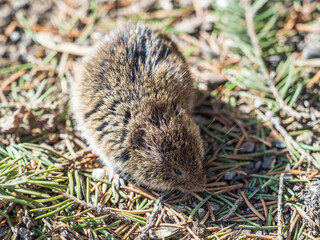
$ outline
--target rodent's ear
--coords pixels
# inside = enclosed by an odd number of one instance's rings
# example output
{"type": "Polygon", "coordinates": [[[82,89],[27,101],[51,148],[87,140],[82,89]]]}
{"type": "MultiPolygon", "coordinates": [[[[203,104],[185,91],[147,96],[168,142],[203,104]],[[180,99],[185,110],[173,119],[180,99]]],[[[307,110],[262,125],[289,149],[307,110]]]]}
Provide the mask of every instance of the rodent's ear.
{"type": "Polygon", "coordinates": [[[146,135],[145,129],[139,128],[138,129],[134,131],[132,139],[133,140],[133,144],[138,147],[146,149],[149,149],[148,145],[145,139],[145,135],[146,135]]]}

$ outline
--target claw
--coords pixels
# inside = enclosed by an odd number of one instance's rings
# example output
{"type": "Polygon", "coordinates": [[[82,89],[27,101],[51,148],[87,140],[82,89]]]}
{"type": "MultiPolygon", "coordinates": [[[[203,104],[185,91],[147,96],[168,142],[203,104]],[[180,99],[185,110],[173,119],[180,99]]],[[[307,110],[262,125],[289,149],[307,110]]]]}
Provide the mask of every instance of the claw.
{"type": "Polygon", "coordinates": [[[109,173],[109,181],[112,182],[112,188],[113,198],[111,200],[112,203],[116,203],[118,202],[120,197],[118,192],[121,186],[125,185],[124,179],[122,178],[121,178],[120,174],[115,172],[116,171],[110,170],[109,173]]]}

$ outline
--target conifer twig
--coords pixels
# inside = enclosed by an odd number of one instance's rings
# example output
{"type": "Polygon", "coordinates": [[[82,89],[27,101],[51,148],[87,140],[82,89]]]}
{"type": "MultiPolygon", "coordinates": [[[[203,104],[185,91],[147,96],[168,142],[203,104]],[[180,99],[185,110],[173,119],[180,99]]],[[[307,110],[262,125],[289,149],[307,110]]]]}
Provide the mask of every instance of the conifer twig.
{"type": "Polygon", "coordinates": [[[317,169],[320,169],[320,163],[315,159],[312,156],[299,146],[299,144],[290,136],[286,130],[280,123],[280,118],[278,117],[273,117],[273,116],[269,118],[264,115],[263,113],[258,110],[256,110],[256,112],[260,118],[261,118],[266,121],[270,121],[271,123],[275,128],[284,138],[287,141],[303,156],[300,157],[305,157],[307,161],[312,163],[317,169]]]}
{"type": "Polygon", "coordinates": [[[154,209],[153,210],[148,220],[146,225],[141,229],[141,235],[139,235],[136,239],[142,240],[143,239],[148,239],[146,235],[147,235],[147,233],[155,224],[154,220],[157,213],[161,205],[163,200],[166,195],[164,195],[166,194],[162,195],[156,200],[154,209]]]}
{"type": "Polygon", "coordinates": [[[227,219],[236,212],[236,211],[239,207],[240,205],[243,201],[243,197],[240,195],[238,199],[235,202],[233,206],[228,213],[222,216],[218,221],[221,221],[227,219]]]}
{"type": "Polygon", "coordinates": [[[91,208],[97,212],[97,216],[108,215],[112,216],[115,220],[116,219],[120,220],[127,224],[131,224],[131,220],[124,217],[112,211],[100,204],[97,206],[94,205],[83,201],[67,193],[60,192],[55,190],[52,191],[63,195],[67,198],[70,199],[76,203],[86,208],[86,209],[91,208]]]}
{"type": "Polygon", "coordinates": [[[282,98],[281,97],[274,83],[274,79],[270,74],[267,69],[263,61],[262,55],[262,51],[260,46],[259,41],[255,32],[254,21],[253,22],[254,14],[250,5],[250,0],[243,0],[243,3],[245,11],[245,18],[247,27],[247,31],[251,41],[254,51],[259,58],[260,59],[259,63],[263,76],[267,82],[270,88],[270,89],[281,109],[291,116],[296,117],[294,118],[300,119],[301,115],[296,111],[286,104],[282,98]]]}
{"type": "Polygon", "coordinates": [[[284,174],[281,174],[280,177],[278,197],[278,219],[277,223],[278,227],[278,240],[283,240],[282,229],[282,197],[284,184],[283,182],[284,178],[284,174]]]}

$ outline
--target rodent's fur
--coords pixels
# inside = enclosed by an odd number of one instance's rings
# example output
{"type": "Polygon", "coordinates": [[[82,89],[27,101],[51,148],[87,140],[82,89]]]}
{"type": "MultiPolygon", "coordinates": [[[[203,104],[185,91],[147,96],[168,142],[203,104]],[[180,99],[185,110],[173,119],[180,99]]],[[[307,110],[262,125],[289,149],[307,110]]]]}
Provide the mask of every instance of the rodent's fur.
{"type": "Polygon", "coordinates": [[[72,87],[72,109],[79,128],[91,147],[101,158],[106,165],[117,172],[123,172],[142,184],[158,190],[172,190],[191,191],[204,190],[206,179],[206,175],[203,165],[204,152],[198,126],[194,122],[190,116],[193,99],[193,86],[188,67],[174,44],[166,34],[142,24],[125,26],[114,32],[110,39],[100,43],[93,53],[86,57],[72,87]]]}

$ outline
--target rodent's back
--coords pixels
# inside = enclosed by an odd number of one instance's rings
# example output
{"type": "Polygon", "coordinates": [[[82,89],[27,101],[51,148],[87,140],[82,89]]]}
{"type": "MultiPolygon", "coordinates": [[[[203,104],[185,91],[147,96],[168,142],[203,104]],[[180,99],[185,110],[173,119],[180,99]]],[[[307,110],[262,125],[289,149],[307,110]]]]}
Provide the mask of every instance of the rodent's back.
{"type": "Polygon", "coordinates": [[[92,148],[99,153],[99,145],[104,145],[105,136],[115,142],[114,144],[107,143],[110,149],[106,150],[110,152],[126,147],[125,137],[127,133],[126,126],[130,118],[142,109],[150,106],[155,102],[163,102],[169,105],[179,106],[189,112],[191,111],[193,98],[192,80],[186,63],[169,37],[158,30],[153,29],[142,24],[123,27],[111,34],[108,39],[99,43],[92,53],[85,58],[74,83],[72,93],[73,111],[80,129],[92,148]]]}
{"type": "MultiPolygon", "coordinates": [[[[168,184],[159,182],[153,174],[157,174],[156,166],[167,166],[168,164],[154,162],[144,159],[144,152],[148,152],[154,149],[147,146],[142,139],[136,141],[135,137],[144,138],[158,146],[153,150],[161,152],[154,153],[158,156],[167,155],[163,151],[179,151],[190,152],[191,156],[189,161],[187,156],[181,156],[181,166],[186,167],[190,166],[194,169],[198,168],[201,174],[203,170],[201,159],[203,155],[202,145],[198,128],[189,116],[192,107],[193,95],[192,80],[187,66],[182,56],[178,53],[176,45],[162,32],[140,24],[125,27],[113,33],[109,39],[100,43],[93,53],[85,58],[72,89],[72,108],[79,127],[92,149],[111,167],[128,173],[140,179],[144,184],[148,184],[146,180],[157,181],[153,185],[163,188],[169,188],[168,184]],[[178,139],[170,148],[163,146],[161,141],[154,142],[152,138],[157,138],[159,134],[170,142],[174,139],[178,139]],[[132,145],[140,141],[142,151],[136,155],[137,148],[132,145]],[[195,145],[185,149],[179,146],[189,146],[188,143],[195,145]],[[147,168],[148,172],[144,180],[142,176],[147,168]],[[182,142],[178,142],[181,137],[182,142]]],[[[197,171],[185,169],[189,179],[191,171],[197,175],[197,171]]]]}
{"type": "Polygon", "coordinates": [[[83,99],[87,100],[86,105],[95,108],[92,104],[103,99],[118,99],[118,102],[143,101],[147,98],[152,98],[161,101],[177,102],[185,109],[190,110],[193,97],[192,82],[188,68],[184,60],[178,52],[174,43],[166,35],[161,32],[145,26],[134,25],[132,26],[127,26],[113,33],[110,40],[102,42],[93,55],[86,59],[83,71],[83,77],[80,78],[83,93],[87,94],[83,99]]]}

